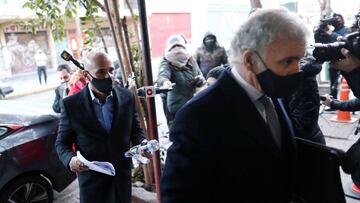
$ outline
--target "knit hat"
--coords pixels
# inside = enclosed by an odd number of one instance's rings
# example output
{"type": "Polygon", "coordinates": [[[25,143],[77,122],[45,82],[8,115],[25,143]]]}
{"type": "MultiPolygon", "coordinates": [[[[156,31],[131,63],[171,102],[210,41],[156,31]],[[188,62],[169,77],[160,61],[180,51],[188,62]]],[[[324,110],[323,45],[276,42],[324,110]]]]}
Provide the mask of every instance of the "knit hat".
{"type": "Polygon", "coordinates": [[[177,35],[173,35],[169,37],[167,41],[167,45],[165,51],[166,52],[167,52],[171,49],[176,45],[178,45],[183,46],[186,50],[186,41],[184,37],[182,35],[178,34],[177,35]]]}

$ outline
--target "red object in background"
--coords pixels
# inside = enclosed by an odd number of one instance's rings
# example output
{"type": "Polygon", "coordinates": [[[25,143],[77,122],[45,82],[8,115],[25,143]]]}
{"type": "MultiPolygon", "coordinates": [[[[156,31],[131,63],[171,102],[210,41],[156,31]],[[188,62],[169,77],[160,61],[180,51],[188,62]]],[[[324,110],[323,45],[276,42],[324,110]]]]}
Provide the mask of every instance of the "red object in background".
{"type": "Polygon", "coordinates": [[[151,45],[151,52],[152,57],[159,57],[163,56],[164,50],[166,46],[166,42],[168,37],[175,34],[183,34],[187,39],[191,39],[191,18],[190,13],[153,13],[150,17],[148,21],[150,31],[151,45]]]}
{"type": "Polygon", "coordinates": [[[76,81],[74,84],[70,84],[69,87],[70,90],[67,96],[70,96],[78,92],[83,89],[86,85],[87,84],[86,81],[84,81],[78,80],[80,81],[76,81]]]}
{"type": "Polygon", "coordinates": [[[27,142],[21,145],[22,146],[18,148],[13,152],[18,153],[16,156],[17,157],[20,165],[30,165],[33,163],[38,162],[42,162],[46,161],[47,157],[47,154],[49,151],[45,142],[45,140],[41,139],[36,139],[29,142],[27,142]]]}

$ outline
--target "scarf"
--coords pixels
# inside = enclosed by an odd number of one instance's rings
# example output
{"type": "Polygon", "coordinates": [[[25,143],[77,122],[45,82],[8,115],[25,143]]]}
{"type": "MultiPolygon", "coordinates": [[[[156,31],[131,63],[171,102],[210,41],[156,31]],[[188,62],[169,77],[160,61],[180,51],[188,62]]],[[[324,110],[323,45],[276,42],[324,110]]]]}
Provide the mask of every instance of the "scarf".
{"type": "Polygon", "coordinates": [[[190,57],[190,55],[185,48],[181,47],[175,47],[171,49],[172,50],[166,52],[165,55],[165,59],[170,62],[170,64],[176,67],[180,68],[184,67],[187,63],[190,57]]]}

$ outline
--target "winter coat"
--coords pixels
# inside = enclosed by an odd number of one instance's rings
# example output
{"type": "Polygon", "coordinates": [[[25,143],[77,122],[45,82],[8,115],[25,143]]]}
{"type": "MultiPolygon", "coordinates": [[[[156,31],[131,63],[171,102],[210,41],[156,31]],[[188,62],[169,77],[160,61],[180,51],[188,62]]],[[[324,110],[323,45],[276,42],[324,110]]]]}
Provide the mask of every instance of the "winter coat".
{"type": "Polygon", "coordinates": [[[204,76],[206,76],[211,69],[218,66],[222,64],[227,64],[228,62],[228,58],[225,50],[224,47],[219,46],[215,36],[212,33],[208,32],[209,33],[206,33],[203,39],[203,43],[202,46],[197,49],[195,56],[196,61],[199,66],[201,71],[204,76]],[[204,43],[205,38],[209,36],[214,36],[215,38],[216,45],[214,49],[209,51],[206,47],[204,43]]]}
{"type": "Polygon", "coordinates": [[[318,124],[319,111],[320,105],[320,100],[316,78],[316,74],[321,71],[321,66],[317,66],[309,65],[309,68],[306,70],[303,69],[304,77],[300,84],[299,88],[291,97],[288,101],[288,107],[289,113],[295,129],[297,136],[306,139],[316,142],[320,143],[325,144],[324,136],[318,124]]]}
{"type": "Polygon", "coordinates": [[[193,97],[194,93],[196,87],[191,84],[191,81],[195,81],[195,77],[199,76],[203,77],[200,70],[193,57],[190,57],[188,64],[186,66],[188,70],[176,68],[177,67],[172,66],[164,57],[160,63],[160,64],[157,82],[159,86],[163,85],[164,81],[168,80],[176,84],[173,86],[173,90],[169,91],[167,95],[167,103],[168,109],[170,113],[174,114],[189,100],[193,97]]]}

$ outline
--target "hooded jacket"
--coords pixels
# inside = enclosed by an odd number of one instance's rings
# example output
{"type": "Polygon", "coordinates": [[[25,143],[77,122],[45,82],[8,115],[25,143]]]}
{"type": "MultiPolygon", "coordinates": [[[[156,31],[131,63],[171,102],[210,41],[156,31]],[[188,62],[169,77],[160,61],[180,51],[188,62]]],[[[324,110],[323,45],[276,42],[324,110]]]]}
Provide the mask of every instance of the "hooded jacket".
{"type": "Polygon", "coordinates": [[[215,35],[210,32],[207,32],[204,37],[203,40],[202,46],[198,48],[195,55],[195,59],[202,73],[205,77],[211,69],[218,66],[222,64],[227,64],[228,62],[228,58],[225,50],[224,47],[219,46],[215,35]],[[215,46],[211,48],[205,46],[205,38],[209,36],[213,36],[215,39],[215,46]]]}

